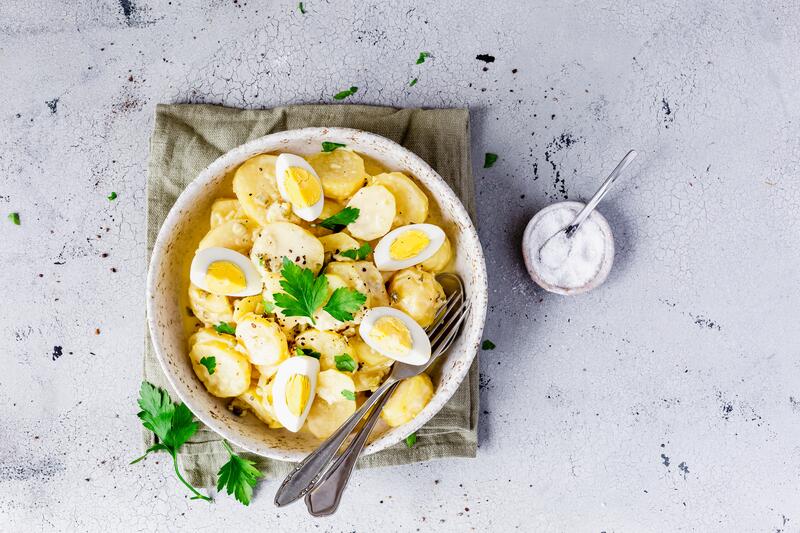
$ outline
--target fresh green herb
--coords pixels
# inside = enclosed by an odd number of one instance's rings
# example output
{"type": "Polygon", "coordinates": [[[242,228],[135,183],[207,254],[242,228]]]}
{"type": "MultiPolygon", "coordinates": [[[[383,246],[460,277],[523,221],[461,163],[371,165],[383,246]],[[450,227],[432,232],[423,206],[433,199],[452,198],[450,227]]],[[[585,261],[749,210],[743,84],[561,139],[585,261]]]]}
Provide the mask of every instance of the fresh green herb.
{"type": "Polygon", "coordinates": [[[313,272],[309,269],[300,267],[284,256],[280,284],[285,292],[272,294],[277,307],[281,308],[284,316],[297,316],[310,318],[312,325],[316,324],[313,317],[316,310],[324,303],[328,293],[328,284],[326,276],[315,277],[313,272]]]}
{"type": "Polygon", "coordinates": [[[490,350],[495,349],[496,345],[490,340],[486,339],[486,341],[485,339],[480,347],[484,350],[490,350]]]}
{"type": "Polygon", "coordinates": [[[348,89],[340,92],[336,94],[333,98],[336,100],[342,100],[354,94],[358,91],[358,87],[352,86],[348,89]]]}
{"type": "Polygon", "coordinates": [[[353,358],[347,353],[343,353],[334,357],[336,368],[337,370],[345,372],[354,372],[357,368],[357,364],[353,358]]]}
{"type": "Polygon", "coordinates": [[[321,221],[319,225],[327,229],[337,232],[342,230],[349,224],[358,219],[360,212],[359,208],[347,207],[333,215],[321,221]]]}
{"type": "Polygon", "coordinates": [[[358,261],[365,259],[372,251],[372,248],[369,243],[365,243],[358,248],[341,251],[339,255],[358,261]]]}
{"type": "Polygon", "coordinates": [[[310,348],[295,347],[295,352],[296,356],[307,356],[312,357],[316,359],[320,359],[321,353],[314,350],[310,348]]]}
{"type": "Polygon", "coordinates": [[[322,309],[326,311],[335,319],[343,322],[353,320],[353,313],[357,312],[363,306],[366,301],[366,295],[356,290],[344,287],[339,287],[331,295],[328,301],[322,309]]]}
{"type": "Polygon", "coordinates": [[[201,365],[205,366],[210,376],[215,373],[216,365],[216,358],[212,356],[210,357],[202,357],[199,361],[201,365]]]}
{"type": "Polygon", "coordinates": [[[106,198],[111,201],[112,201],[116,199],[117,197],[117,193],[112,191],[108,197],[106,198]]]}
{"type": "Polygon", "coordinates": [[[346,398],[347,400],[354,401],[355,399],[355,394],[352,390],[343,389],[341,392],[342,396],[346,398]]]}
{"type": "Polygon", "coordinates": [[[274,311],[274,307],[275,307],[273,303],[266,300],[266,299],[262,297],[262,305],[264,308],[265,313],[271,313],[274,311]]]}
{"type": "Polygon", "coordinates": [[[405,442],[405,443],[408,448],[413,448],[417,441],[417,437],[416,432],[414,432],[406,437],[405,442]]]}
{"type": "Polygon", "coordinates": [[[409,86],[412,87],[417,84],[418,80],[418,78],[414,78],[410,81],[409,86]]]}
{"type": "Polygon", "coordinates": [[[223,321],[213,327],[217,332],[223,334],[235,335],[235,327],[223,321]]]}
{"type": "Polygon", "coordinates": [[[253,491],[253,487],[257,484],[257,479],[263,475],[254,465],[252,461],[242,458],[235,454],[227,441],[223,439],[222,444],[228,452],[230,457],[229,461],[223,465],[218,472],[217,491],[222,491],[223,487],[229,495],[233,494],[237,500],[246,506],[249,505],[253,491]]]}
{"type": "Polygon", "coordinates": [[[306,11],[304,7],[304,3],[300,1],[298,7],[301,14],[306,14],[306,11]]]}
{"type": "Polygon", "coordinates": [[[322,143],[322,151],[325,152],[331,152],[337,149],[338,148],[342,148],[347,146],[345,145],[347,144],[324,141],[322,143]]]}
{"type": "Polygon", "coordinates": [[[20,224],[20,218],[19,213],[15,212],[8,214],[8,219],[14,224],[19,226],[20,224]]]}
{"type": "Polygon", "coordinates": [[[148,382],[142,382],[138,404],[142,410],[137,414],[145,428],[153,432],[157,438],[157,442],[146,450],[145,454],[130,463],[134,464],[144,459],[149,453],[164,450],[173,458],[174,470],[178,478],[194,495],[191,499],[200,499],[206,501],[212,501],[210,497],[202,494],[184,479],[178,468],[177,453],[179,449],[198,429],[198,423],[194,421],[193,413],[183,403],[174,404],[165,390],[156,387],[148,382]]]}
{"type": "Polygon", "coordinates": [[[498,159],[498,155],[493,153],[486,153],[485,156],[484,167],[482,168],[488,168],[492,167],[497,160],[498,159]]]}
{"type": "Polygon", "coordinates": [[[431,54],[428,52],[423,52],[420,52],[419,56],[416,62],[416,64],[420,64],[424,63],[427,58],[431,57],[431,54]]]}

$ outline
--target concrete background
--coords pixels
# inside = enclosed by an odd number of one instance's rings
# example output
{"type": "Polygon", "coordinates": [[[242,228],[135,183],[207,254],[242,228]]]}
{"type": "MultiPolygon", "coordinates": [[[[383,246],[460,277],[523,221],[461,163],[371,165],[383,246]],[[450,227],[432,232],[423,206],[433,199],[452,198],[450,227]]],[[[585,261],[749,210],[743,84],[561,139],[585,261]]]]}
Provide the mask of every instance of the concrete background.
{"type": "Polygon", "coordinates": [[[440,531],[800,531],[800,258],[799,219],[800,9],[792,2],[545,2],[305,2],[307,14],[299,13],[296,2],[143,0],[51,2],[0,2],[0,283],[3,289],[0,317],[0,531],[196,530],[440,531]],[[165,461],[128,466],[141,443],[135,403],[140,376],[144,321],[145,170],[154,105],[160,102],[202,102],[249,107],[332,101],[332,95],[352,84],[360,90],[349,102],[407,106],[470,106],[481,237],[490,273],[490,310],[485,334],[498,348],[481,354],[482,408],[479,459],[444,461],[358,473],[336,517],[311,520],[301,504],[277,511],[271,502],[276,484],[264,484],[250,509],[222,496],[212,505],[190,501],[165,461]],[[588,295],[568,299],[543,293],[527,278],[517,246],[530,215],[555,199],[586,199],[629,147],[642,155],[601,208],[615,230],[618,255],[608,283],[588,295]],[[493,169],[480,168],[486,151],[500,154],[493,169]],[[4,217],[18,210],[22,224],[16,228],[4,217]],[[414,65],[423,49],[434,57],[414,65]]]}

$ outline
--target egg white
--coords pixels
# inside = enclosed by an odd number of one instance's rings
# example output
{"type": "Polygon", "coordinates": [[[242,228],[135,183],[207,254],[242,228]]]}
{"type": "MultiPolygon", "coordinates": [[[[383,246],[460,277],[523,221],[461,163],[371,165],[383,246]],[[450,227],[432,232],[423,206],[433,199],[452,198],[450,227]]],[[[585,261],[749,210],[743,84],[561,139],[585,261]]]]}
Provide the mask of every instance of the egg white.
{"type": "Polygon", "coordinates": [[[365,314],[359,327],[359,333],[361,337],[372,349],[389,358],[415,366],[426,364],[430,358],[431,352],[430,341],[426,333],[416,321],[404,312],[391,307],[376,307],[368,310],[365,314]],[[399,358],[396,354],[387,353],[369,336],[377,320],[387,316],[397,318],[407,327],[411,335],[412,345],[408,353],[399,358]]]}
{"type": "Polygon", "coordinates": [[[222,261],[233,263],[245,274],[246,285],[245,289],[236,293],[226,294],[226,296],[238,297],[251,296],[262,292],[262,282],[259,273],[249,258],[235,251],[220,247],[209,247],[197,251],[192,261],[190,269],[190,277],[191,283],[208,292],[208,286],[206,282],[206,275],[209,267],[213,262],[222,261]]]}
{"type": "Polygon", "coordinates": [[[303,158],[292,154],[285,153],[278,156],[276,162],[276,176],[278,188],[281,196],[285,201],[289,202],[295,215],[304,220],[309,221],[313,221],[320,217],[324,204],[324,194],[321,181],[313,167],[303,158]],[[320,188],[320,198],[316,203],[310,206],[302,207],[292,204],[286,191],[285,186],[285,177],[287,169],[292,167],[299,167],[309,172],[318,181],[320,188]]]}
{"type": "Polygon", "coordinates": [[[436,225],[428,224],[413,224],[399,227],[386,234],[377,244],[374,251],[374,260],[377,267],[380,271],[395,271],[410,267],[425,261],[434,255],[444,243],[445,237],[444,231],[436,225]],[[395,260],[391,258],[390,251],[391,244],[404,233],[413,230],[417,230],[423,232],[430,241],[426,247],[413,257],[403,260],[395,260]]]}
{"type": "Polygon", "coordinates": [[[315,397],[318,376],[320,368],[319,361],[313,357],[305,356],[292,356],[279,366],[273,382],[272,397],[276,418],[289,431],[296,432],[301,429],[307,417],[315,397]],[[286,404],[286,387],[288,379],[296,373],[308,377],[310,386],[310,392],[308,401],[302,413],[298,416],[293,415],[286,404]]]}

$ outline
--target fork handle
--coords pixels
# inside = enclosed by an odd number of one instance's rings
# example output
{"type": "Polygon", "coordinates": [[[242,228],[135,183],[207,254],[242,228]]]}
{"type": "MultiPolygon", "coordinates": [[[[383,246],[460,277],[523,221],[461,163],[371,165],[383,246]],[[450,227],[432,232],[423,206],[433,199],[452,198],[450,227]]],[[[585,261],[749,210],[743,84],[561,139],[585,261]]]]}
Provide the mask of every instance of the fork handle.
{"type": "Polygon", "coordinates": [[[391,376],[366,400],[362,406],[313,452],[308,455],[304,460],[297,464],[290,474],[283,481],[276,494],[274,502],[276,506],[281,507],[293,502],[302,497],[311,489],[313,485],[327,470],[335,454],[352,431],[373,405],[385,396],[391,386],[399,381],[391,376]]]}
{"type": "Polygon", "coordinates": [[[364,448],[367,440],[379,417],[383,407],[400,382],[392,384],[368,416],[364,424],[354,438],[320,480],[315,483],[305,497],[305,503],[310,514],[317,517],[332,515],[338,507],[343,493],[348,483],[354,467],[364,448]]]}

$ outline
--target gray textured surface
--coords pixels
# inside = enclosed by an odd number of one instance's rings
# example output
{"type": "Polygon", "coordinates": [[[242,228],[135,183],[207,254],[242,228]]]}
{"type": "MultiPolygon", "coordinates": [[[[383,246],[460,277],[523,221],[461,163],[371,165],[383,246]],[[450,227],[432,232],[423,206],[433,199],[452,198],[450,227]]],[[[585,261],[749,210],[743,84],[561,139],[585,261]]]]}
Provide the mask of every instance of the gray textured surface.
{"type": "Polygon", "coordinates": [[[798,134],[800,78],[798,8],[790,3],[756,6],[744,1],[531,3],[437,2],[412,7],[384,2],[307,2],[304,17],[293,2],[215,1],[207,5],[175,1],[35,3],[11,1],[0,3],[0,207],[2,211],[0,351],[0,529],[7,530],[342,530],[703,530],[800,530],[800,346],[798,134]],[[351,101],[402,106],[469,105],[473,111],[473,138],[481,232],[490,271],[491,302],[487,333],[498,349],[483,353],[481,444],[478,461],[454,460],[359,473],[337,517],[319,522],[307,518],[301,505],[277,511],[270,502],[275,485],[265,485],[249,510],[222,496],[212,505],[189,501],[164,461],[128,466],[140,443],[134,400],[140,376],[144,299],[144,173],[153,107],[158,102],[194,101],[243,106],[329,101],[332,94],[353,84],[361,89],[351,101]],[[527,278],[517,249],[523,223],[550,200],[584,198],[630,146],[642,153],[632,172],[601,208],[617,235],[618,260],[606,285],[589,295],[568,300],[541,293],[527,278]],[[486,150],[501,155],[494,169],[480,169],[486,150]],[[13,227],[4,216],[19,210],[23,225],[13,227]],[[423,65],[413,64],[421,49],[435,54],[423,65]],[[488,65],[475,58],[479,53],[497,57],[488,65]]]}

